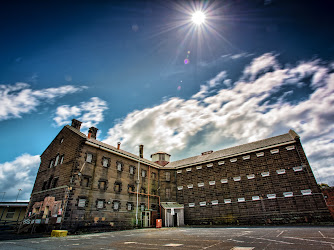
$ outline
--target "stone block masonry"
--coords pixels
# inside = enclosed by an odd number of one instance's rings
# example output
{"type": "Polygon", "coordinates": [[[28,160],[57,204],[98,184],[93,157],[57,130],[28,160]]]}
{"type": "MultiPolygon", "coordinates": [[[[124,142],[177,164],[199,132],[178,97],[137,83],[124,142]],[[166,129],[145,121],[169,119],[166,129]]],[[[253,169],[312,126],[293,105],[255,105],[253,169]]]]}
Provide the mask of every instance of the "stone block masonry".
{"type": "MultiPolygon", "coordinates": [[[[206,151],[200,155],[169,163],[170,155],[161,151],[152,154],[152,161],[143,158],[143,145],[138,156],[121,149],[120,143],[115,147],[96,140],[97,128],[90,128],[88,136],[80,131],[81,122],[74,120],[71,126],[64,127],[41,155],[41,162],[29,204],[27,215],[33,214],[42,219],[42,223],[49,221],[60,222],[52,228],[76,230],[80,227],[101,227],[110,229],[130,228],[137,225],[154,226],[155,218],[160,217],[160,202],[172,202],[184,205],[184,223],[193,225],[208,224],[274,224],[328,221],[331,217],[320,189],[317,184],[297,134],[291,130],[286,134],[218,151],[206,151]]],[[[168,208],[166,213],[173,213],[168,208]]]]}

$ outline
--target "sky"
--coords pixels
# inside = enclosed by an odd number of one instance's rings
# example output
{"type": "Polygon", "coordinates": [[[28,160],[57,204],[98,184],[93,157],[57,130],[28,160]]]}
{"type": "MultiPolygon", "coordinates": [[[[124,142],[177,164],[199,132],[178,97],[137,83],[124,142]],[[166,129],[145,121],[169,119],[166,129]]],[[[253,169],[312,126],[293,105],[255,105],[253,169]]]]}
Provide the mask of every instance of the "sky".
{"type": "Polygon", "coordinates": [[[62,128],[74,118],[83,122],[81,131],[87,133],[90,126],[98,127],[98,139],[114,146],[120,141],[122,149],[137,154],[139,144],[144,144],[144,157],[150,159],[150,154],[161,150],[171,154],[171,161],[198,155],[205,151],[222,149],[286,133],[292,128],[298,133],[315,176],[318,182],[334,185],[334,17],[334,5],[332,1],[257,0],[203,1],[8,1],[0,6],[0,126],[1,130],[0,149],[0,201],[29,200],[40,162],[40,156],[62,128]],[[202,11],[205,15],[205,22],[198,26],[191,20],[195,11],[202,11]]]}

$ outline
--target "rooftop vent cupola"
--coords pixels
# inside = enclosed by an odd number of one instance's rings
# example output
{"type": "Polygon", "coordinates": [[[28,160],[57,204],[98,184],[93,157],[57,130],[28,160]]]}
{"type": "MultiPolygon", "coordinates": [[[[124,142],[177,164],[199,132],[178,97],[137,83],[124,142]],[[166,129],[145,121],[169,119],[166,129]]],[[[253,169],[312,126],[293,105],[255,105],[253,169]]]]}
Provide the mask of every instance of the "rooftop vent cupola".
{"type": "Polygon", "coordinates": [[[71,126],[80,131],[80,129],[82,122],[79,121],[75,119],[72,119],[72,123],[71,126]]]}
{"type": "Polygon", "coordinates": [[[170,161],[170,157],[171,155],[161,151],[160,151],[158,152],[157,152],[151,155],[152,161],[162,166],[163,166],[167,165],[170,161]]]}
{"type": "Polygon", "coordinates": [[[96,137],[98,129],[94,127],[90,127],[92,128],[89,128],[88,135],[89,140],[90,138],[95,139],[96,139],[96,137]]]}

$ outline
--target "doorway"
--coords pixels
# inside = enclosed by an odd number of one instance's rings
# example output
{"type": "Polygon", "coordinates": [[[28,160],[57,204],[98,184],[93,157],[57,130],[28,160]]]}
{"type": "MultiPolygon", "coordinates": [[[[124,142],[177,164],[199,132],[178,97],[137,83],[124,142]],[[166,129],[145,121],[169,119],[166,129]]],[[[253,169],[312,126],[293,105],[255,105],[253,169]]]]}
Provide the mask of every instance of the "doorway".
{"type": "Polygon", "coordinates": [[[176,227],[178,226],[178,215],[176,212],[173,216],[173,226],[176,227]]]}
{"type": "Polygon", "coordinates": [[[141,226],[146,227],[150,227],[151,215],[151,211],[144,211],[142,214],[142,219],[143,225],[141,226]]]}

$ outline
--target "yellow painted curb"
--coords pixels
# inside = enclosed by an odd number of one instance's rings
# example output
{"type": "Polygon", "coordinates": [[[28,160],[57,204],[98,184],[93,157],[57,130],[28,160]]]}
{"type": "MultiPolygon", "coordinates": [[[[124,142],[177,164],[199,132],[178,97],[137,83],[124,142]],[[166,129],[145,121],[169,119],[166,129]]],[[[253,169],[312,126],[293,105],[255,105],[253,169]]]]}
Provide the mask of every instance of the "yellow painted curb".
{"type": "Polygon", "coordinates": [[[51,237],[66,237],[68,232],[67,230],[52,230],[51,235],[51,237]]]}

